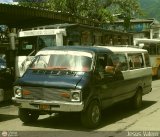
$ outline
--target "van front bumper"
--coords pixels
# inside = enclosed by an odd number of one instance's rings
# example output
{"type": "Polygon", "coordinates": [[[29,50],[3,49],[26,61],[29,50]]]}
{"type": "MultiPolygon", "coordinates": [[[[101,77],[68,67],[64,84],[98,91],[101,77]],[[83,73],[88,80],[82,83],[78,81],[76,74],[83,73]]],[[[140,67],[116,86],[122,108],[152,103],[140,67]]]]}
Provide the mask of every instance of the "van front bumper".
{"type": "Polygon", "coordinates": [[[12,97],[13,102],[14,100],[15,105],[17,105],[21,108],[29,109],[38,110],[58,112],[79,112],[83,110],[84,108],[84,103],[82,102],[66,102],[54,101],[38,100],[33,100],[19,99],[15,97],[12,97]]]}

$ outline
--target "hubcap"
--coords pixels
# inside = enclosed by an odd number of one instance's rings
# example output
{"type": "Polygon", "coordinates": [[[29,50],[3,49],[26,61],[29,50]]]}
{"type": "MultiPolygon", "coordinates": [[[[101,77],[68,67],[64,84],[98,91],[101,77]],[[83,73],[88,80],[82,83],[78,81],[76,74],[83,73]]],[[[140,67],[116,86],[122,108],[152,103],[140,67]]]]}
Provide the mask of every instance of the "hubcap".
{"type": "Polygon", "coordinates": [[[96,123],[99,121],[100,115],[100,111],[98,106],[94,106],[92,112],[92,120],[95,124],[96,123]]]}

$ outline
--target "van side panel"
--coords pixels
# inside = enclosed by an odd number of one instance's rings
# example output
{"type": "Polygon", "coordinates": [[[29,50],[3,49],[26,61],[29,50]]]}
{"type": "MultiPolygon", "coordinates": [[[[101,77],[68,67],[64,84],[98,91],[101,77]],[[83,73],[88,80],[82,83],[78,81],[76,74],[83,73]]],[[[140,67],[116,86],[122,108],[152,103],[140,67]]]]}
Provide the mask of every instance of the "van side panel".
{"type": "MultiPolygon", "coordinates": [[[[152,71],[151,67],[146,66],[146,65],[143,57],[143,61],[142,61],[144,64],[139,68],[132,67],[132,69],[129,65],[129,58],[128,61],[128,69],[124,71],[121,71],[123,79],[116,79],[116,73],[111,79],[111,76],[110,75],[110,80],[106,81],[107,82],[105,86],[104,85],[103,87],[103,91],[101,91],[102,105],[103,108],[105,108],[117,102],[127,99],[129,99],[134,96],[138,88],[141,88],[143,93],[142,93],[143,95],[148,93],[151,91],[152,87],[151,88],[152,78],[152,71]],[[105,87],[105,90],[104,88],[105,87]]],[[[135,55],[140,55],[142,58],[143,53],[135,53],[135,55]]],[[[132,54],[134,55],[134,51],[132,54]]]]}
{"type": "Polygon", "coordinates": [[[146,69],[143,70],[138,70],[138,73],[137,70],[130,70],[123,72],[124,78],[124,80],[120,80],[109,83],[108,84],[106,91],[106,95],[108,93],[113,96],[110,98],[109,97],[107,102],[105,98],[105,100],[106,104],[108,102],[112,103],[120,101],[126,99],[131,98],[135,94],[138,87],[141,87],[143,92],[143,94],[149,93],[151,90],[151,85],[150,83],[151,79],[150,75],[144,74],[143,76],[142,74],[144,70],[146,70],[146,74],[147,72],[147,70],[146,69]],[[111,100],[113,101],[108,101],[111,100]]]}
{"type": "MultiPolygon", "coordinates": [[[[152,71],[151,67],[146,67],[148,68],[143,68],[139,69],[129,70],[122,72],[124,77],[124,80],[130,81],[131,80],[135,80],[131,82],[135,82],[133,84],[134,87],[139,86],[134,84],[136,83],[139,83],[140,87],[141,85],[144,90],[144,92],[147,92],[147,89],[149,93],[150,92],[151,86],[152,77],[151,76],[151,71],[152,71]]],[[[128,83],[130,85],[132,85],[130,82],[130,84],[128,83]]],[[[132,88],[130,86],[128,87],[132,88]]]]}

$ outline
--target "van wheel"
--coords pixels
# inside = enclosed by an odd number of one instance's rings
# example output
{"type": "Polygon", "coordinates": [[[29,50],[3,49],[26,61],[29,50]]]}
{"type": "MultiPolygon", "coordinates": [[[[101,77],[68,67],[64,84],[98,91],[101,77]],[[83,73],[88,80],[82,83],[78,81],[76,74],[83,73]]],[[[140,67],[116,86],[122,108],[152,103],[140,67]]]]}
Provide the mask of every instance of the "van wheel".
{"type": "Polygon", "coordinates": [[[81,119],[82,125],[83,125],[88,128],[95,128],[100,124],[101,116],[101,112],[100,107],[97,101],[92,101],[88,106],[85,111],[84,110],[81,114],[81,119]]]}
{"type": "Polygon", "coordinates": [[[142,105],[142,93],[141,89],[138,89],[136,93],[132,99],[132,105],[134,109],[137,109],[141,107],[142,105]]]}
{"type": "Polygon", "coordinates": [[[36,111],[28,110],[29,109],[24,109],[20,108],[18,112],[18,115],[21,121],[23,121],[25,123],[29,123],[34,122],[38,119],[39,115],[40,114],[36,111]]]}

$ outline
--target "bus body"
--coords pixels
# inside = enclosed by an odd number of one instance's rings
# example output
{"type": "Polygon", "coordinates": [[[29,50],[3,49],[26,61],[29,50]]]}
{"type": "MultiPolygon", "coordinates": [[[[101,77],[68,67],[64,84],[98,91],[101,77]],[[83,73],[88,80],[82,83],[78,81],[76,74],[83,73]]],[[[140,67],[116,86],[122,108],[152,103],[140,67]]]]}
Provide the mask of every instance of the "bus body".
{"type": "Polygon", "coordinates": [[[25,71],[33,57],[39,50],[45,47],[61,46],[76,45],[85,45],[83,46],[90,45],[115,45],[115,44],[119,45],[123,44],[128,45],[132,44],[133,40],[132,34],[125,33],[114,31],[107,30],[103,28],[77,24],[69,24],[65,23],[67,24],[59,24],[43,26],[28,29],[20,31],[18,37],[19,43],[17,48],[16,67],[16,77],[21,77],[25,71]]]}
{"type": "Polygon", "coordinates": [[[160,39],[150,39],[138,38],[134,40],[134,45],[140,47],[138,48],[146,49],[148,52],[150,56],[150,58],[152,69],[152,76],[159,78],[160,78],[160,39]]]}
{"type": "Polygon", "coordinates": [[[15,96],[13,99],[19,107],[19,117],[24,123],[36,121],[41,114],[45,114],[75,112],[79,112],[81,115],[81,121],[84,126],[91,128],[97,127],[100,123],[101,115],[101,111],[110,106],[121,101],[129,100],[134,108],[139,108],[142,104],[142,96],[150,92],[152,88],[152,74],[147,50],[127,47],[86,46],[62,46],[60,47],[45,48],[39,51],[30,65],[22,77],[17,80],[14,84],[14,90],[15,96]]]}

